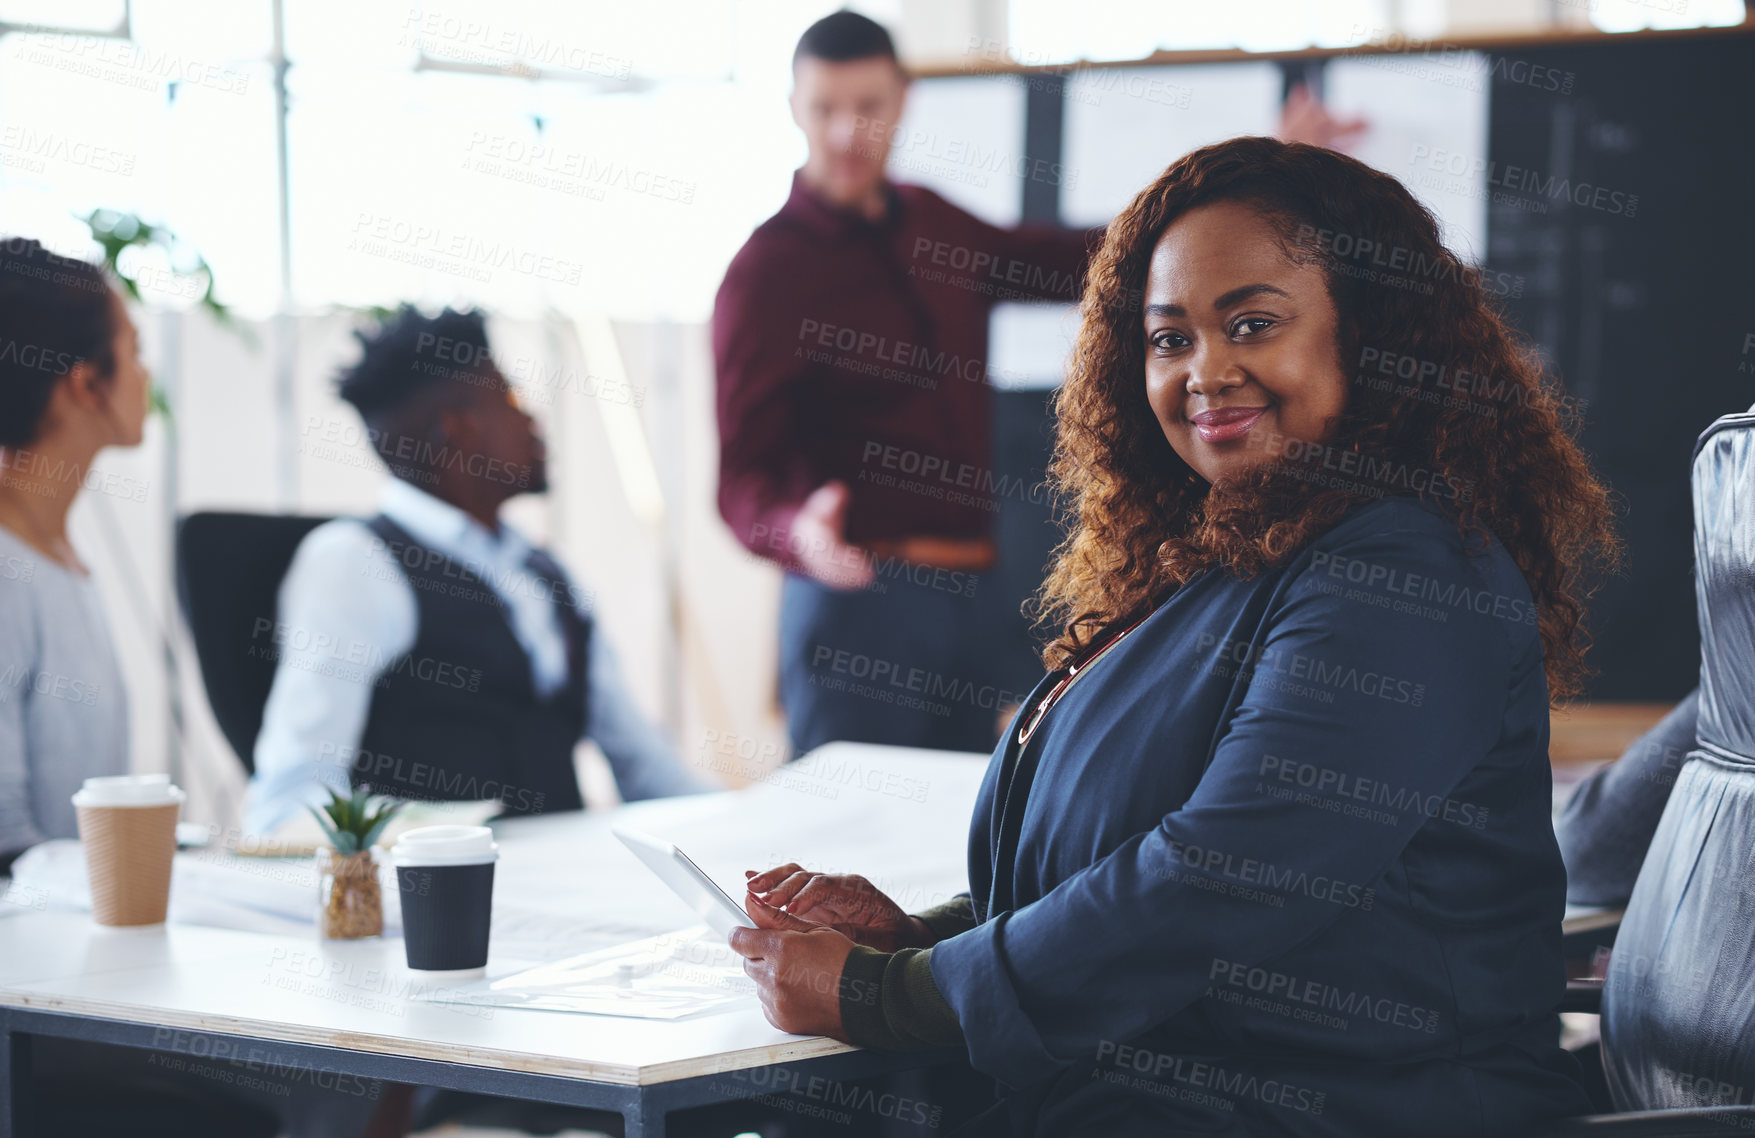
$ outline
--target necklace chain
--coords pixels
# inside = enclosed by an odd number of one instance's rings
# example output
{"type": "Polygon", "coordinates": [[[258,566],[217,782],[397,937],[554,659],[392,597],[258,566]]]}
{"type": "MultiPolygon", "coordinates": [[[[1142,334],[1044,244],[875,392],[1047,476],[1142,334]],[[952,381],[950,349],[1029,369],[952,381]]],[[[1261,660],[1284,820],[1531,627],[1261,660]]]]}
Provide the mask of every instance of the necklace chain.
{"type": "Polygon", "coordinates": [[[1028,720],[1019,728],[1018,741],[1020,747],[1026,745],[1035,732],[1039,728],[1047,713],[1071,685],[1075,679],[1147,619],[1142,617],[1125,628],[1081,661],[1069,667],[1066,675],[1054,685],[1038,704],[1028,720]]]}

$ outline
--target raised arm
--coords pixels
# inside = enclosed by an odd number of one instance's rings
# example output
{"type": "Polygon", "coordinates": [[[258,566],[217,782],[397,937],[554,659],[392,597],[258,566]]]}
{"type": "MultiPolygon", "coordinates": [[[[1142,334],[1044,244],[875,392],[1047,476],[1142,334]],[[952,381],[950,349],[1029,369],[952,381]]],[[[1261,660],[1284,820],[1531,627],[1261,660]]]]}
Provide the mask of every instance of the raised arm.
{"type": "MultiPolygon", "coordinates": [[[[983,268],[983,279],[994,285],[994,300],[1078,303],[1088,262],[1103,240],[1104,226],[1085,229],[1033,223],[1007,228],[969,218],[977,254],[985,253],[994,260],[983,268]]],[[[929,245],[913,249],[915,260],[924,267],[936,257],[945,255],[942,249],[929,245]]]]}
{"type": "Polygon", "coordinates": [[[791,299],[795,287],[782,280],[782,267],[746,248],[733,263],[717,295],[712,321],[712,342],[717,378],[717,416],[720,440],[719,511],[738,541],[753,553],[794,569],[802,567],[792,536],[794,517],[820,481],[807,456],[808,363],[802,337],[788,333],[773,313],[799,310],[791,299]]]}

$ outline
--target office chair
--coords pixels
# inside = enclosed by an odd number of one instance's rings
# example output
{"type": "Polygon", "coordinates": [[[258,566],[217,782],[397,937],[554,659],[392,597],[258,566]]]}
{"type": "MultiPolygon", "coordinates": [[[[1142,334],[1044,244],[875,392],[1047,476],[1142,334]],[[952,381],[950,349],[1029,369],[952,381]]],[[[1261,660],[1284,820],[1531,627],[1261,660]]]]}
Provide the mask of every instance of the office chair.
{"type": "Polygon", "coordinates": [[[279,585],[301,540],[329,518],[210,512],[188,515],[180,521],[176,543],[178,592],[192,635],[208,700],[221,729],[248,774],[253,772],[253,751],[279,655],[274,630],[279,585]]]}
{"type": "MultiPolygon", "coordinates": [[[[1755,1129],[1755,411],[1722,417],[1702,435],[1695,449],[1692,474],[1697,596],[1702,662],[1697,747],[1681,767],[1622,920],[1600,996],[1603,1073],[1619,1114],[1568,1119],[1545,1130],[1544,1134],[1684,1138],[1755,1129]]],[[[1573,984],[1568,1005],[1582,1010],[1581,985],[1573,984]]]]}

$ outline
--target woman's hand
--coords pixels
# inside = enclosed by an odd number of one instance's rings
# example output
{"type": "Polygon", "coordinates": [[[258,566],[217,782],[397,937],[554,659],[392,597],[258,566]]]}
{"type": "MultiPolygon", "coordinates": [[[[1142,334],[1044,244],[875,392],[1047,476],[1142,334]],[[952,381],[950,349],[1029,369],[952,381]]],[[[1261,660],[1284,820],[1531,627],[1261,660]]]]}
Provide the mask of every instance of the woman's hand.
{"type": "Polygon", "coordinates": [[[846,961],[854,946],[853,940],[829,927],[806,921],[764,903],[752,894],[745,897],[745,910],[758,925],[757,929],[737,928],[728,936],[729,945],[745,960],[744,971],[756,983],[766,1019],[782,1031],[806,1035],[826,1035],[846,1041],[839,1000],[840,979],[846,961]]]}
{"type": "Polygon", "coordinates": [[[748,889],[767,905],[836,930],[856,942],[889,953],[905,947],[930,947],[936,939],[923,923],[910,915],[862,876],[823,874],[805,870],[792,862],[763,872],[746,871],[748,889]]]}

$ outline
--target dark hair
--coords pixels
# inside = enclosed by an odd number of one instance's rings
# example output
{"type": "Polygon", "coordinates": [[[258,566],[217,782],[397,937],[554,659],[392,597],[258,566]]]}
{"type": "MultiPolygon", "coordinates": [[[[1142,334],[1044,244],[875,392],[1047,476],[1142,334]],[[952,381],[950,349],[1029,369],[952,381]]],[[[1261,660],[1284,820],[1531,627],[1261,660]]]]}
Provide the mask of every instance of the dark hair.
{"type": "Polygon", "coordinates": [[[410,405],[419,396],[457,381],[469,382],[490,360],[484,317],[477,310],[459,311],[447,308],[431,318],[406,303],[371,330],[355,330],[362,349],[360,360],[337,375],[338,395],[354,407],[369,424],[410,405]]]}
{"type": "Polygon", "coordinates": [[[794,68],[801,58],[809,57],[831,62],[848,62],[881,56],[899,64],[892,38],[883,26],[865,16],[843,9],[817,20],[800,36],[793,58],[794,68]]]}
{"type": "Polygon", "coordinates": [[[483,315],[476,310],[458,311],[448,308],[429,318],[406,303],[372,330],[354,332],[362,347],[361,359],[338,376],[338,394],[358,411],[367,426],[371,444],[396,477],[415,484],[432,485],[431,448],[441,437],[439,426],[442,414],[467,400],[466,386],[485,386],[489,376],[497,376],[490,357],[483,315]]]}
{"type": "Polygon", "coordinates": [[[35,441],[55,384],[79,362],[90,359],[106,379],[113,374],[116,325],[110,286],[101,268],[88,262],[57,256],[32,238],[0,238],[0,447],[17,448],[35,441]]]}
{"type": "Polygon", "coordinates": [[[1060,633],[1044,654],[1050,667],[1083,653],[1100,631],[1144,610],[1205,569],[1246,576],[1283,563],[1357,503],[1403,489],[1392,479],[1330,479],[1310,461],[1351,450],[1355,470],[1423,472],[1416,491],[1451,505],[1464,535],[1496,536],[1521,569],[1537,609],[1550,695],[1558,702],[1578,692],[1584,675],[1582,618],[1594,575],[1619,558],[1608,496],[1574,439],[1575,419],[1535,350],[1512,331],[1497,309],[1496,297],[1515,293],[1517,281],[1466,266],[1442,244],[1435,219],[1396,179],[1328,149],[1262,138],[1237,138],[1195,150],[1170,166],[1112,221],[1088,271],[1081,326],[1065,384],[1057,395],[1058,440],[1050,478],[1071,511],[1071,529],[1037,601],[1042,620],[1060,633]],[[1192,209],[1221,201],[1248,205],[1274,226],[1290,259],[1322,267],[1338,319],[1336,350],[1344,373],[1356,376],[1329,441],[1267,464],[1232,485],[1210,486],[1171,449],[1145,395],[1141,299],[1154,249],[1168,227],[1192,209]],[[1370,352],[1419,364],[1389,383],[1365,365],[1370,352]]]}

